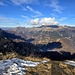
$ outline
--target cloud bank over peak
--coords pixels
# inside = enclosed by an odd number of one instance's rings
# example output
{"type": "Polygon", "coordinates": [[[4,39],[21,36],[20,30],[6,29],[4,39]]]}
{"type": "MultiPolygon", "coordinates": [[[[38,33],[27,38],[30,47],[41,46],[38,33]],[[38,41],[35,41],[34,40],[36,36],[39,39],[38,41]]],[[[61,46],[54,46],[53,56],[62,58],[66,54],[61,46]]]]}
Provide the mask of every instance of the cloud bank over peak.
{"type": "Polygon", "coordinates": [[[30,21],[30,24],[33,25],[59,25],[59,22],[55,20],[57,19],[53,18],[47,17],[49,18],[43,18],[41,19],[37,18],[30,21]]]}

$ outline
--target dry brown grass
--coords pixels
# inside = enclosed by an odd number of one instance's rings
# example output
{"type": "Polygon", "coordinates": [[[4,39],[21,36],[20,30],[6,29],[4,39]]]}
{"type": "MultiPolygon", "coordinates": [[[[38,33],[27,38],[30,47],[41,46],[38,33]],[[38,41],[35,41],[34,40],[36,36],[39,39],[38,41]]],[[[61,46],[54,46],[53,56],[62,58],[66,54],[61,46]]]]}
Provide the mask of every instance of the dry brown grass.
{"type": "Polygon", "coordinates": [[[23,57],[24,60],[27,60],[37,62],[42,62],[43,60],[47,60],[45,61],[50,62],[50,59],[46,58],[44,58],[34,57],[28,56],[30,57],[23,57]]]}
{"type": "Polygon", "coordinates": [[[50,62],[50,59],[44,57],[43,60],[47,60],[45,61],[50,62]]]}
{"type": "Polygon", "coordinates": [[[61,61],[59,64],[60,69],[61,68],[68,68],[68,66],[67,65],[62,63],[61,61]]]}
{"type": "Polygon", "coordinates": [[[24,57],[23,59],[25,60],[37,62],[41,62],[42,60],[43,59],[36,57],[37,58],[33,57],[32,57],[28,56],[30,57],[24,57]]]}
{"type": "MultiPolygon", "coordinates": [[[[4,57],[3,55],[3,59],[10,59],[16,57],[26,60],[30,61],[39,62],[41,63],[39,64],[35,67],[27,67],[26,66],[27,70],[25,75],[75,75],[75,68],[71,66],[64,64],[63,61],[51,61],[50,59],[44,58],[33,57],[29,56],[30,57],[18,56],[17,54],[13,53],[9,53],[8,55],[7,53],[4,57]],[[44,60],[48,61],[45,63],[41,62],[44,60]]],[[[68,61],[67,59],[66,61],[68,61]]]]}
{"type": "Polygon", "coordinates": [[[51,64],[50,59],[45,58],[41,58],[29,57],[25,57],[22,59],[26,60],[30,60],[36,62],[40,62],[40,64],[39,64],[35,67],[27,67],[28,71],[27,69],[26,75],[51,75],[51,64]],[[45,63],[41,62],[44,60],[48,61],[45,63]]]}
{"type": "Polygon", "coordinates": [[[51,67],[52,70],[51,71],[52,75],[75,75],[75,70],[74,66],[68,65],[63,63],[66,61],[62,62],[64,61],[52,61],[52,69],[51,67]]]}
{"type": "Polygon", "coordinates": [[[75,67],[72,71],[75,75],[75,67]]]}
{"type": "Polygon", "coordinates": [[[3,55],[3,60],[15,58],[17,57],[17,53],[11,52],[10,53],[6,53],[6,55],[3,55]]]}
{"type": "Polygon", "coordinates": [[[68,68],[64,69],[63,69],[66,74],[69,75],[73,75],[72,71],[68,68]]]}
{"type": "Polygon", "coordinates": [[[47,69],[49,68],[44,64],[40,63],[42,64],[40,64],[35,67],[30,68],[32,67],[28,67],[28,70],[26,75],[35,75],[36,72],[36,75],[51,75],[51,69],[47,69]]]}

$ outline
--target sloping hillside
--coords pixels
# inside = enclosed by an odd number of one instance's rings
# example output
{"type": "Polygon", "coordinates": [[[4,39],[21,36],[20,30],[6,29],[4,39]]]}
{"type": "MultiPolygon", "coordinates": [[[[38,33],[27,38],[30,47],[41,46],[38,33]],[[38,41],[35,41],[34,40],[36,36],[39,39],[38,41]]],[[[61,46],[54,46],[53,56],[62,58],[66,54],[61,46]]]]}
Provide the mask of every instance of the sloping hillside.
{"type": "MultiPolygon", "coordinates": [[[[28,39],[24,38],[21,36],[17,35],[17,30],[14,34],[13,32],[14,32],[13,30],[15,29],[10,30],[10,33],[4,31],[0,29],[0,36],[1,34],[0,39],[0,53],[4,54],[2,55],[7,55],[4,57],[8,58],[12,57],[11,52],[14,53],[18,53],[16,54],[21,55],[25,57],[26,56],[31,56],[43,58],[45,57],[53,60],[58,60],[71,59],[75,58],[75,49],[74,51],[75,47],[74,48],[75,43],[70,38],[66,37],[59,36],[61,35],[57,32],[59,31],[53,31],[53,32],[52,34],[52,30],[46,33],[47,32],[40,30],[42,31],[38,31],[34,33],[32,33],[31,34],[32,29],[30,32],[28,31],[25,36],[27,36],[27,37],[31,35],[32,34],[32,36],[30,37],[34,36],[34,38],[32,38],[29,37],[28,39]],[[45,38],[49,38],[46,36],[49,36],[50,40],[49,39],[45,40],[45,38]],[[41,36],[42,39],[39,39],[41,34],[42,38],[41,36]],[[45,37],[43,40],[44,35],[45,37]],[[39,37],[39,38],[36,37],[40,36],[39,37]],[[22,40],[24,41],[19,41],[22,40]],[[38,42],[41,41],[40,43],[38,42]],[[11,32],[12,30],[12,34],[11,32]],[[27,34],[28,33],[30,34],[27,34]],[[32,43],[29,43],[30,42],[32,43]],[[72,53],[74,54],[71,54],[72,53]]],[[[53,28],[51,28],[57,30],[59,29],[53,28]]],[[[34,28],[37,29],[39,28],[34,28]]],[[[1,54],[0,57],[1,59],[1,54]]],[[[20,26],[19,28],[21,28],[20,26]]]]}
{"type": "Polygon", "coordinates": [[[57,48],[53,50],[62,51],[60,50],[68,51],[72,53],[75,52],[75,46],[74,48],[75,42],[74,43],[75,39],[75,28],[74,27],[64,26],[59,26],[56,25],[52,26],[46,26],[34,27],[30,28],[20,27],[14,28],[10,30],[6,31],[8,32],[16,35],[21,37],[22,38],[24,39],[20,39],[24,41],[25,40],[28,42],[32,43],[39,46],[40,44],[43,45],[47,45],[49,43],[56,42],[60,42],[62,46],[63,47],[59,49],[57,48]]]}
{"type": "Polygon", "coordinates": [[[14,34],[8,33],[0,29],[0,52],[4,54],[5,55],[8,51],[8,53],[11,52],[15,52],[20,55],[25,55],[26,56],[31,54],[35,52],[33,51],[37,51],[39,49],[37,47],[30,43],[26,42],[21,42],[23,41],[18,42],[15,42],[11,39],[17,39],[15,38],[19,39],[23,39],[19,36],[17,36],[14,34]]]}

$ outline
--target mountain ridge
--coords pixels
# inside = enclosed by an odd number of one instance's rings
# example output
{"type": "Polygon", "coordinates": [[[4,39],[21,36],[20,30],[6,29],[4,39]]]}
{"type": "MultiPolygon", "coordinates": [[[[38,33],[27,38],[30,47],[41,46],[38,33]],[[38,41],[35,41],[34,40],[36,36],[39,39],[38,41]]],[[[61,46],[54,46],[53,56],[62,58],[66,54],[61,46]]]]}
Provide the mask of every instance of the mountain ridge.
{"type": "Polygon", "coordinates": [[[69,51],[73,53],[75,52],[74,48],[75,50],[74,44],[75,46],[75,41],[74,43],[75,39],[74,36],[75,38],[75,27],[65,26],[61,26],[53,25],[49,26],[51,25],[48,26],[47,24],[47,26],[33,27],[32,28],[18,27],[8,30],[7,31],[7,32],[12,33],[18,36],[19,36],[24,39],[28,42],[29,42],[38,46],[40,44],[44,44],[42,45],[47,44],[53,42],[58,42],[62,43],[62,48],[60,49],[56,49],[56,51],[62,51],[60,50],[69,51]]]}
{"type": "MultiPolygon", "coordinates": [[[[18,55],[18,56],[22,55],[20,56],[30,56],[44,58],[44,57],[54,60],[59,60],[74,59],[75,57],[74,47],[72,51],[72,47],[71,49],[72,46],[73,48],[75,44],[72,44],[73,42],[74,41],[70,42],[72,40],[68,41],[70,40],[66,38],[60,38],[62,39],[53,40],[56,39],[56,37],[52,36],[54,39],[52,40],[54,41],[51,40],[47,42],[49,43],[46,42],[45,44],[45,42],[41,44],[42,43],[38,43],[39,39],[39,37],[37,43],[38,44],[33,43],[36,42],[35,38],[33,39],[32,38],[28,39],[24,38],[20,36],[19,36],[21,38],[18,38],[18,36],[16,34],[11,33],[1,30],[0,31],[1,31],[0,34],[1,36],[2,34],[2,38],[0,35],[0,54],[1,52],[4,56],[5,55],[7,54],[6,58],[7,57],[8,59],[8,54],[10,53],[15,53],[15,51],[18,55]],[[20,41],[20,39],[23,40],[25,41],[20,41]],[[33,42],[31,41],[35,41],[33,42]],[[66,44],[65,42],[66,40],[66,44]],[[13,35],[15,36],[12,36],[13,35]]],[[[42,37],[42,39],[44,35],[47,35],[47,33],[42,34],[44,32],[41,31],[39,32],[36,32],[34,33],[36,34],[35,36],[36,38],[39,34],[39,33],[43,36],[42,37]],[[36,33],[37,33],[38,33],[37,35],[36,33]]],[[[31,34],[29,35],[34,35],[28,31],[28,32],[29,34],[26,35],[30,36],[28,35],[31,34]]],[[[53,35],[53,33],[47,32],[51,34],[49,35],[53,35]]],[[[45,40],[43,39],[40,41],[45,40]]],[[[0,57],[1,59],[1,55],[0,57]]],[[[32,29],[31,30],[32,32],[32,29]]]]}

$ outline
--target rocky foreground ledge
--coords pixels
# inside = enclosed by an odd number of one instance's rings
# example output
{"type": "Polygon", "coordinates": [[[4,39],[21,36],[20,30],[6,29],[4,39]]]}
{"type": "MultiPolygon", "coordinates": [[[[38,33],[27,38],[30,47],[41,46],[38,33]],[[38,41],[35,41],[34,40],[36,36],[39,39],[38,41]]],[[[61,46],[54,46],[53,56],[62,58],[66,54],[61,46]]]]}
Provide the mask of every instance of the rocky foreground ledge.
{"type": "Polygon", "coordinates": [[[29,57],[27,57],[23,60],[19,58],[14,58],[6,60],[0,60],[0,75],[75,75],[75,61],[71,60],[59,61],[52,61],[46,58],[41,59],[37,58],[34,58],[36,59],[29,57]]]}
{"type": "MultiPolygon", "coordinates": [[[[0,75],[22,75],[26,74],[27,69],[26,66],[29,67],[27,66],[31,67],[35,67],[39,64],[41,63],[39,62],[35,62],[29,61],[25,61],[21,59],[17,58],[14,58],[10,60],[1,60],[0,63],[0,75]]],[[[45,62],[47,61],[42,61],[45,62]]]]}

